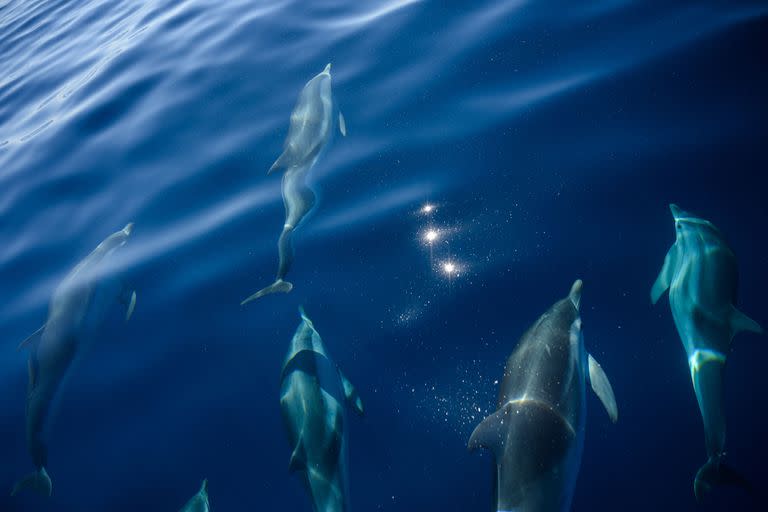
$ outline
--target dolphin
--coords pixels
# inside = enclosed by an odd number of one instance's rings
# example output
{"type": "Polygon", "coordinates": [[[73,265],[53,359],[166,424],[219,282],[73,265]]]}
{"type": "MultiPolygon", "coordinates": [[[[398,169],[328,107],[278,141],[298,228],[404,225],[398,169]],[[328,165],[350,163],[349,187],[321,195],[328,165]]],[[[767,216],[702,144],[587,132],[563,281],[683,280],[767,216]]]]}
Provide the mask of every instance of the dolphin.
{"type": "Polygon", "coordinates": [[[734,254],[726,243],[722,234],[711,222],[688,213],[672,203],[670,209],[675,222],[676,240],[666,255],[662,268],[651,290],[651,300],[654,305],[665,291],[669,290],[669,302],[676,327],[687,355],[693,386],[703,420],[708,460],[698,471],[694,481],[694,492],[699,501],[714,484],[735,483],[749,487],[745,480],[724,464],[726,427],[723,385],[723,374],[727,354],[734,336],[741,331],[763,333],[760,326],[735,307],[738,282],[737,262],[734,254]]]}
{"type": "Polygon", "coordinates": [[[204,479],[200,489],[185,505],[179,512],[209,512],[210,508],[207,487],[207,479],[204,479]]]}
{"type": "Polygon", "coordinates": [[[348,510],[348,480],[346,464],[345,401],[359,415],[363,414],[363,404],[355,388],[328,356],[320,336],[304,311],[300,308],[301,322],[291,341],[290,346],[282,371],[280,405],[292,452],[288,471],[299,471],[311,498],[315,512],[343,512],[348,510]]]}
{"type": "MultiPolygon", "coordinates": [[[[334,104],[331,86],[331,63],[324,70],[309,81],[302,90],[290,118],[289,132],[284,143],[284,151],[269,169],[268,174],[280,169],[284,169],[281,188],[285,211],[285,222],[278,242],[279,262],[278,271],[274,283],[256,292],[241,302],[242,305],[266,295],[278,292],[289,293],[294,285],[284,280],[292,265],[294,254],[292,242],[292,234],[315,205],[315,194],[306,183],[307,176],[330,140],[334,127],[334,104]]],[[[338,126],[342,135],[346,137],[346,125],[343,115],[338,111],[338,126]]]]}
{"type": "Polygon", "coordinates": [[[614,423],[618,419],[618,411],[612,387],[602,368],[593,357],[586,352],[583,340],[579,310],[582,281],[576,280],[567,298],[557,302],[532,325],[507,360],[497,402],[498,410],[484,419],[475,429],[467,446],[472,451],[480,447],[490,450],[495,456],[495,480],[496,510],[500,512],[549,512],[569,510],[583,450],[586,412],[585,385],[587,378],[614,423]]]}
{"type": "Polygon", "coordinates": [[[43,430],[50,421],[52,403],[56,397],[61,384],[76,357],[82,353],[88,334],[100,324],[106,312],[106,307],[117,299],[127,306],[126,320],[130,319],[136,303],[136,292],[123,288],[118,291],[112,289],[108,284],[102,264],[113,252],[124,245],[132,232],[133,224],[129,223],[123,228],[105,239],[67,275],[55,290],[50,301],[47,319],[44,325],[20,344],[19,349],[27,346],[30,350],[28,362],[28,390],[26,402],[26,433],[28,450],[37,469],[16,483],[11,494],[14,495],[23,490],[30,489],[44,495],[51,496],[52,484],[45,468],[47,464],[47,448],[43,439],[43,430]]]}

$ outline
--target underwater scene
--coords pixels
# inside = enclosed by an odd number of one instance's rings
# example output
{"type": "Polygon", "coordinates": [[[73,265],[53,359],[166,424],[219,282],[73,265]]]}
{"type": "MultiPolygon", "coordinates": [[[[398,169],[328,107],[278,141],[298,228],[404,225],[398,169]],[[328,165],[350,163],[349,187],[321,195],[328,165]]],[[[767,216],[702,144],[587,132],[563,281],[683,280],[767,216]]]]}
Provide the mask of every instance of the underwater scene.
{"type": "Polygon", "coordinates": [[[351,0],[0,0],[0,512],[264,511],[358,512],[768,511],[768,421],[765,378],[768,352],[767,132],[768,4],[763,1],[351,0]]]}

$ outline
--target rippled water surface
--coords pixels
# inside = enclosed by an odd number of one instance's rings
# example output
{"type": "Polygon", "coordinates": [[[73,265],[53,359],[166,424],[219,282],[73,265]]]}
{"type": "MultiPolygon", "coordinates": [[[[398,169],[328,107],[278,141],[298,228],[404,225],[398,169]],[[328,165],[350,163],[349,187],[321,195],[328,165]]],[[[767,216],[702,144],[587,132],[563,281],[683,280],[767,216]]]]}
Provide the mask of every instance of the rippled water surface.
{"type": "MultiPolygon", "coordinates": [[[[685,358],[666,300],[652,308],[647,295],[675,234],[667,204],[674,201],[719,225],[740,261],[739,307],[768,326],[765,170],[768,5],[763,2],[515,1],[260,1],[0,0],[0,492],[33,468],[25,443],[26,353],[15,346],[44,322],[51,293],[64,276],[106,236],[133,221],[134,235],[108,268],[139,290],[135,316],[125,324],[117,309],[65,381],[49,436],[52,497],[0,495],[1,511],[177,511],[208,477],[212,511],[312,509],[299,480],[287,472],[290,453],[278,407],[281,366],[303,304],[337,363],[357,387],[366,407],[365,418],[348,417],[352,510],[463,511],[491,509],[490,456],[467,453],[467,439],[478,422],[493,409],[505,359],[524,330],[579,277],[585,281],[582,309],[586,344],[611,377],[620,410],[619,422],[612,426],[597,400],[589,396],[586,443],[572,510],[758,510],[756,502],[734,488],[719,490],[706,505],[695,505],[692,478],[704,458],[703,432],[685,358]],[[297,93],[331,61],[335,99],[346,117],[347,137],[335,137],[310,174],[318,205],[297,234],[292,292],[240,306],[240,300],[273,280],[277,261],[276,243],[284,218],[279,176],[265,174],[280,153],[297,93]],[[430,227],[440,234],[430,247],[422,237],[430,227]]],[[[763,491],[768,486],[764,370],[768,343],[753,334],[735,342],[727,370],[728,458],[763,491]]]]}

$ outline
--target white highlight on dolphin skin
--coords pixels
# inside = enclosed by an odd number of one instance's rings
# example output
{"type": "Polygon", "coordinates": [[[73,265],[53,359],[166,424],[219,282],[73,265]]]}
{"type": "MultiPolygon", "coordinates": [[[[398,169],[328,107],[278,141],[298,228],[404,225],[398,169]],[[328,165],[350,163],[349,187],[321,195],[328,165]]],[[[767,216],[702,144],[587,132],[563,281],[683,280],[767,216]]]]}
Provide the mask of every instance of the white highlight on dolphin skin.
{"type": "Polygon", "coordinates": [[[689,365],[691,374],[691,378],[695,381],[695,376],[705,364],[712,362],[720,364],[724,364],[727,358],[721,353],[717,351],[709,349],[698,349],[700,350],[695,350],[689,358],[689,365]]]}

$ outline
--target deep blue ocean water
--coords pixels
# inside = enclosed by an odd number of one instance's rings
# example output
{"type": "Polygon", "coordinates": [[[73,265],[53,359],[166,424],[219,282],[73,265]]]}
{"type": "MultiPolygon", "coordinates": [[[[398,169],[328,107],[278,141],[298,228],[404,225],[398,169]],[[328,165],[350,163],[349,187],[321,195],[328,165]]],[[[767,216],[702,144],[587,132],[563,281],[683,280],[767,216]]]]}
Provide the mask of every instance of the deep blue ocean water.
{"type": "MultiPolygon", "coordinates": [[[[337,363],[357,387],[367,409],[365,418],[348,417],[352,511],[483,511],[491,509],[490,455],[468,454],[466,442],[478,421],[493,410],[505,359],[525,329],[579,277],[585,281],[582,309],[586,344],[612,379],[621,417],[613,426],[595,397],[589,396],[586,440],[573,511],[760,510],[739,489],[719,489],[707,505],[695,504],[692,478],[705,456],[703,432],[685,357],[665,298],[652,308],[648,293],[675,234],[667,204],[673,201],[714,222],[725,233],[740,263],[740,309],[768,326],[765,170],[768,6],[764,2],[510,1],[260,1],[1,0],[0,10],[0,511],[177,511],[207,476],[213,512],[311,510],[303,485],[287,471],[289,452],[278,403],[281,366],[303,303],[337,363]],[[125,324],[117,307],[66,382],[49,436],[52,497],[8,496],[14,481],[33,469],[23,437],[28,354],[15,346],[44,322],[52,290],[71,268],[102,240],[132,220],[136,230],[112,268],[139,290],[135,315],[125,324]],[[276,241],[284,219],[279,176],[265,174],[279,154],[297,93],[331,61],[335,97],[346,118],[348,137],[336,137],[312,173],[319,200],[312,217],[297,232],[292,291],[240,307],[241,299],[272,281],[277,264],[276,241]],[[441,230],[431,252],[421,238],[429,226],[441,230]],[[447,260],[458,266],[450,277],[442,269],[447,260]],[[429,216],[419,212],[427,202],[437,207],[429,216]]],[[[727,368],[728,459],[762,491],[768,487],[768,421],[765,380],[768,339],[747,333],[737,337],[727,368]]]]}

